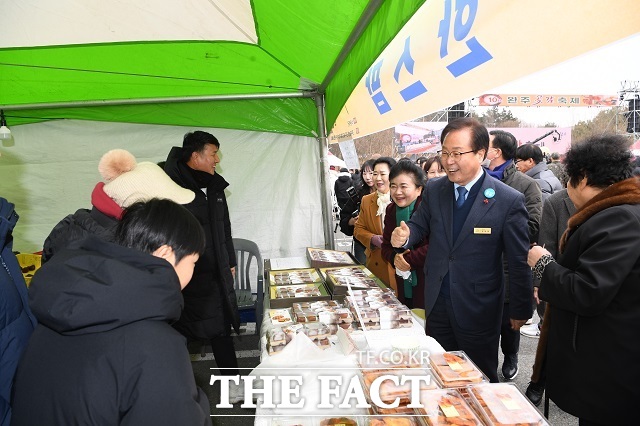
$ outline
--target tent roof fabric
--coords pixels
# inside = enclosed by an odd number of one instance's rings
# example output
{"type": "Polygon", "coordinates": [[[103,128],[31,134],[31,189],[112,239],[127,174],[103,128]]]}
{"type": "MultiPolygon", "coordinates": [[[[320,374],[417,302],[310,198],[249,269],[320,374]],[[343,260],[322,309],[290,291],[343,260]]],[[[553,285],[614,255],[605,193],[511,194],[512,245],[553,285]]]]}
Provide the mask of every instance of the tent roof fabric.
{"type": "Polygon", "coordinates": [[[312,93],[325,93],[327,124],[330,128],[352,90],[378,55],[425,0],[394,1],[390,0],[253,0],[249,2],[232,0],[186,0],[184,9],[173,14],[162,0],[117,0],[102,8],[100,0],[87,0],[84,8],[74,16],[74,1],[32,0],[10,2],[3,21],[17,23],[12,29],[0,28],[0,102],[10,126],[54,119],[76,119],[212,127],[262,131],[311,136],[316,134],[318,127],[317,113],[312,93]],[[29,19],[28,8],[38,8],[53,15],[53,20],[65,16],[63,24],[44,26],[43,12],[29,19]],[[343,51],[353,32],[360,27],[363,14],[374,12],[346,56],[343,51]],[[210,100],[223,95],[249,97],[253,99],[210,100]],[[203,22],[211,22],[212,31],[197,30],[203,22]],[[250,5],[253,28],[247,23],[248,9],[243,4],[250,5]],[[95,26],[86,21],[96,15],[95,26]],[[292,96],[257,99],[281,94],[292,96]],[[106,40],[98,43],[96,34],[106,40]],[[168,35],[158,34],[165,27],[168,35]],[[140,99],[150,103],[135,104],[140,99]]]}

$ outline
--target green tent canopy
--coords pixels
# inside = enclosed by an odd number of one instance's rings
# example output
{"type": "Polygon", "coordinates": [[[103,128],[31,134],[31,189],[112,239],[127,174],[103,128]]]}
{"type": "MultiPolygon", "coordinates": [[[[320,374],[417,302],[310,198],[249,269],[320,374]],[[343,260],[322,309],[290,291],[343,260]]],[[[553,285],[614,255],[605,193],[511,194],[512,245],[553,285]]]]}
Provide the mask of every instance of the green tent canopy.
{"type": "Polygon", "coordinates": [[[420,0],[188,0],[177,2],[132,0],[107,2],[88,0],[83,3],[46,0],[24,0],[3,5],[3,21],[12,24],[0,26],[0,104],[10,126],[59,119],[65,119],[197,126],[262,131],[316,137],[319,133],[319,106],[325,104],[326,128],[330,128],[356,84],[383,49],[424,2],[420,0]]]}

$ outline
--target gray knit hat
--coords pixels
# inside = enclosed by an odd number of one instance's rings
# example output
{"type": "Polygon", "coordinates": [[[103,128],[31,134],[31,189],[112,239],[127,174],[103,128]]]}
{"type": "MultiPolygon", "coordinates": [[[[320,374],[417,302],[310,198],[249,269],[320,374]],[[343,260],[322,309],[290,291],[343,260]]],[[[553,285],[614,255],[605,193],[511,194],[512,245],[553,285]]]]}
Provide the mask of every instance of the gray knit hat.
{"type": "Polygon", "coordinates": [[[195,193],[178,185],[158,166],[151,162],[145,162],[137,163],[135,157],[128,151],[121,149],[114,149],[104,154],[99,162],[98,169],[105,182],[104,192],[121,207],[125,208],[139,201],[144,201],[154,198],[168,199],[180,204],[187,204],[193,201],[195,197],[195,193]]]}

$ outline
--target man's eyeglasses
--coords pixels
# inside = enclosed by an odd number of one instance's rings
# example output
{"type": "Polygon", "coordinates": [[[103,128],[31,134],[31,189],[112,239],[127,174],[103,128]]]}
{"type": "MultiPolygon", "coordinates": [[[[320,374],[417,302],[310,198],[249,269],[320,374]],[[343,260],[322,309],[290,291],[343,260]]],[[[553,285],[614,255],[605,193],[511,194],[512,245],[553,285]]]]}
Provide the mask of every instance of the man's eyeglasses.
{"type": "Polygon", "coordinates": [[[518,164],[520,162],[525,160],[519,159],[515,159],[514,162],[514,164],[518,164]]]}
{"type": "Polygon", "coordinates": [[[454,151],[450,152],[444,151],[440,151],[440,155],[443,160],[445,160],[449,157],[451,157],[454,161],[458,161],[462,155],[469,153],[476,152],[475,150],[471,150],[469,151],[464,152],[454,151]]]}

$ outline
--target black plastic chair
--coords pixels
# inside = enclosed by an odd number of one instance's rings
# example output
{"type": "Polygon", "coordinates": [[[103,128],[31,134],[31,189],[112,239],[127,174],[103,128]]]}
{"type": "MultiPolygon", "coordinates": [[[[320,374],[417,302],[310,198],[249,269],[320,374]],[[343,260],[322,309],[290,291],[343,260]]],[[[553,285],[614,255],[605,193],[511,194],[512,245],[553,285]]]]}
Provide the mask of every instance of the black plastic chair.
{"type": "Polygon", "coordinates": [[[263,316],[264,284],[263,270],[264,266],[260,251],[256,243],[247,239],[234,238],[233,243],[236,254],[237,265],[235,279],[235,289],[238,307],[242,318],[244,312],[249,311],[253,311],[255,315],[256,331],[259,335],[263,316]],[[252,266],[255,260],[256,266],[257,276],[251,274],[252,266]],[[258,297],[254,300],[253,295],[254,291],[258,297]]]}

